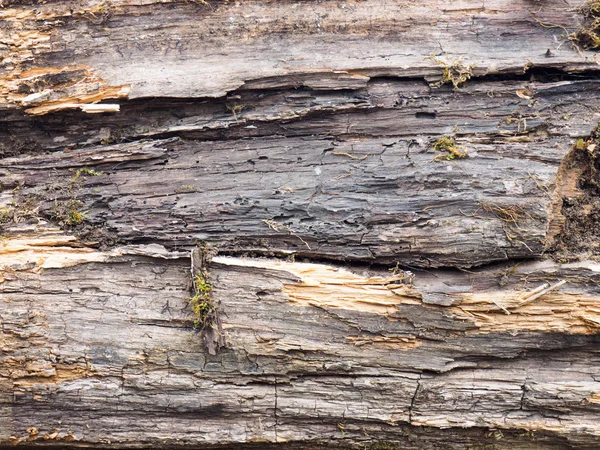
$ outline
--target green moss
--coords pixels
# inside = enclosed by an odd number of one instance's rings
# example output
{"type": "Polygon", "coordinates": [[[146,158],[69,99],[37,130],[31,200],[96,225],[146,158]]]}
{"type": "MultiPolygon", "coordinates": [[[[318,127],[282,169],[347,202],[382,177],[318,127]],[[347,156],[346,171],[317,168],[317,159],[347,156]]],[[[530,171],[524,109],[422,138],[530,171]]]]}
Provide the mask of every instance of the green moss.
{"type": "Polygon", "coordinates": [[[591,154],[595,154],[596,150],[600,144],[600,125],[598,125],[592,132],[589,137],[585,138],[578,138],[574,145],[575,149],[580,151],[587,150],[591,154]]]}
{"type": "Polygon", "coordinates": [[[85,212],[82,212],[75,209],[73,209],[68,212],[68,215],[66,221],[67,225],[73,226],[81,224],[87,216],[85,212]]]}
{"type": "Polygon", "coordinates": [[[433,84],[434,87],[438,87],[447,84],[452,84],[455,89],[457,89],[472,77],[474,65],[466,65],[462,63],[462,58],[459,58],[453,61],[447,61],[440,59],[435,56],[431,56],[431,59],[441,66],[443,67],[442,77],[438,82],[433,84]]]}
{"type": "Polygon", "coordinates": [[[466,152],[460,150],[456,144],[455,139],[451,137],[441,137],[435,142],[434,147],[435,152],[444,152],[438,155],[434,158],[434,161],[446,160],[449,161],[458,158],[460,159],[469,157],[466,152]]]}
{"type": "Polygon", "coordinates": [[[84,206],[82,202],[74,199],[64,203],[60,203],[55,201],[53,210],[50,218],[61,226],[74,227],[82,224],[87,218],[87,211],[83,211],[80,209],[84,206]]]}
{"type": "Polygon", "coordinates": [[[200,269],[193,277],[193,288],[194,294],[189,300],[190,305],[194,316],[194,328],[204,329],[208,325],[209,325],[216,310],[215,304],[212,299],[212,288],[206,272],[200,269]]]}
{"type": "Polygon", "coordinates": [[[99,172],[92,169],[86,168],[88,167],[84,167],[77,170],[74,176],[70,179],[69,183],[69,187],[72,188],[75,183],[79,180],[82,175],[93,176],[99,176],[103,174],[103,172],[99,172]]]}
{"type": "Polygon", "coordinates": [[[85,204],[77,198],[77,191],[80,187],[81,180],[85,177],[94,177],[103,175],[103,172],[97,171],[87,167],[83,167],[76,170],[74,174],[68,181],[68,186],[61,185],[57,185],[52,189],[64,192],[69,198],[55,199],[53,207],[49,211],[46,209],[44,216],[62,228],[73,228],[83,224],[87,220],[89,211],[84,210],[85,204]]]}

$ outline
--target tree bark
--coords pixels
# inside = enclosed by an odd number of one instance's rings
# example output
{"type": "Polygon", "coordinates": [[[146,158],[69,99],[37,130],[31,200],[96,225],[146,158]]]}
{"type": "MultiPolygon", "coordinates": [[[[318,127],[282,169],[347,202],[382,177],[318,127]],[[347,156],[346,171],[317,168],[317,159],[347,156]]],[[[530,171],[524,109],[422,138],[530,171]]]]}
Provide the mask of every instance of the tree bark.
{"type": "Polygon", "coordinates": [[[590,20],[579,1],[547,2],[401,1],[103,1],[0,2],[0,226],[0,445],[125,448],[190,448],[529,449],[597,448],[600,441],[600,352],[599,180],[600,104],[598,58],[576,34],[590,20]]]}

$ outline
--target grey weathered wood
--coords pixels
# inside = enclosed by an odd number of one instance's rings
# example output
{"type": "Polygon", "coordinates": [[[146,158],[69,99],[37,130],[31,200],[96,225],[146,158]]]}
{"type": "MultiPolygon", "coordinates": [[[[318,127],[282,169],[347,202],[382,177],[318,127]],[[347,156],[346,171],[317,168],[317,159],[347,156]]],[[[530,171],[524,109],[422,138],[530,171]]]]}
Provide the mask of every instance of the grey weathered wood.
{"type": "Polygon", "coordinates": [[[600,321],[596,304],[598,268],[584,264],[558,265],[549,261],[520,265],[503,288],[498,287],[509,266],[472,272],[417,272],[413,288],[384,281],[390,273],[370,270],[361,271],[265,259],[216,258],[209,269],[227,346],[213,357],[205,353],[199,336],[190,328],[191,314],[186,305],[189,255],[167,253],[154,248],[127,248],[105,255],[79,250],[79,265],[55,269],[66,247],[50,247],[52,234],[36,242],[47,257],[43,272],[4,264],[2,389],[11,419],[0,429],[3,442],[49,439],[55,429],[60,429],[54,439],[99,445],[200,445],[251,442],[320,442],[374,445],[379,441],[405,442],[405,433],[416,434],[411,449],[431,446],[421,427],[444,428],[447,441],[459,446],[473,437],[458,428],[472,428],[482,442],[508,448],[514,441],[502,437],[520,429],[521,446],[541,440],[543,448],[559,448],[561,441],[580,448],[593,448],[600,434],[596,418],[600,383],[597,377],[597,331],[600,321]],[[570,278],[574,272],[580,279],[507,316],[494,302],[511,308],[519,292],[539,285],[538,279],[570,278]],[[434,301],[440,295],[450,296],[451,304],[434,301]],[[470,296],[483,294],[475,303],[470,296]]]}
{"type": "Polygon", "coordinates": [[[181,2],[84,0],[75,2],[0,1],[0,446],[83,446],[121,448],[161,447],[426,449],[467,448],[530,449],[597,448],[600,436],[597,418],[600,393],[598,264],[596,126],[600,122],[597,54],[577,48],[567,35],[581,27],[580,2],[375,1],[181,2]],[[220,253],[207,267],[218,316],[210,331],[225,347],[209,347],[193,328],[191,251],[206,243],[220,253]],[[467,158],[448,160],[433,148],[440,138],[453,138],[467,158]],[[473,76],[458,88],[439,83],[448,65],[473,76]],[[536,298],[525,296],[563,280],[567,283],[536,298]]]}
{"type": "MultiPolygon", "coordinates": [[[[89,211],[90,222],[103,227],[117,239],[129,242],[155,240],[166,245],[190,246],[197,239],[213,242],[223,251],[294,252],[303,256],[424,266],[471,266],[512,258],[540,256],[548,244],[549,223],[556,219],[557,212],[552,210],[554,185],[559,167],[576,137],[589,134],[599,118],[590,112],[597,104],[597,81],[528,84],[539,92],[539,101],[522,100],[514,94],[524,83],[476,83],[460,92],[433,91],[421,82],[376,82],[365,89],[336,99],[342,102],[360,97],[365,105],[350,113],[343,109],[325,117],[307,118],[284,126],[284,135],[210,140],[201,139],[205,131],[187,126],[185,133],[196,133],[193,141],[147,140],[48,154],[6,158],[0,161],[8,187],[23,186],[16,194],[5,194],[5,202],[16,201],[33,194],[39,198],[39,208],[48,214],[57,201],[62,204],[77,196],[89,211]],[[451,161],[434,161],[435,140],[452,134],[470,158],[451,161]],[[104,176],[88,177],[70,190],[67,180],[82,166],[104,171],[104,176]],[[509,223],[496,211],[512,207],[521,210],[518,223],[509,223]],[[397,96],[414,101],[401,108],[394,107],[397,96]],[[295,128],[321,134],[303,137],[295,128]],[[524,107],[530,119],[515,119],[524,107]]],[[[195,104],[187,113],[210,115],[210,108],[195,104]]],[[[165,120],[158,134],[171,133],[174,126],[165,120]]],[[[254,123],[250,113],[246,123],[254,123]]],[[[74,132],[82,127],[73,123],[74,132]]],[[[126,141],[136,137],[125,134],[126,141]]]]}

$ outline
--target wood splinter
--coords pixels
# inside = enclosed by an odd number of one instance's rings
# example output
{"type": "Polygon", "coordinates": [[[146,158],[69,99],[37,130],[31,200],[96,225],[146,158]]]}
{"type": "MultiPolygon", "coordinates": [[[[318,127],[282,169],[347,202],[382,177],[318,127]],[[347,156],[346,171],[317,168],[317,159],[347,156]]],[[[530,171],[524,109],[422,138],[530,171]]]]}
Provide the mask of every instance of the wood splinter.
{"type": "Polygon", "coordinates": [[[120,112],[120,104],[84,104],[79,106],[82,111],[86,113],[97,113],[116,112],[120,112]]]}
{"type": "Polygon", "coordinates": [[[521,302],[517,304],[514,308],[520,307],[530,303],[536,300],[546,294],[557,289],[563,285],[568,281],[562,280],[553,285],[549,286],[548,287],[548,283],[544,283],[544,284],[526,294],[521,297],[521,302]]]}
{"type": "Polygon", "coordinates": [[[517,305],[505,307],[492,299],[491,301],[500,309],[506,314],[509,315],[512,313],[507,308],[518,308],[525,305],[530,303],[536,300],[542,296],[558,288],[566,283],[566,280],[561,280],[561,281],[551,286],[547,282],[530,291],[520,296],[519,299],[521,300],[517,305]]]}

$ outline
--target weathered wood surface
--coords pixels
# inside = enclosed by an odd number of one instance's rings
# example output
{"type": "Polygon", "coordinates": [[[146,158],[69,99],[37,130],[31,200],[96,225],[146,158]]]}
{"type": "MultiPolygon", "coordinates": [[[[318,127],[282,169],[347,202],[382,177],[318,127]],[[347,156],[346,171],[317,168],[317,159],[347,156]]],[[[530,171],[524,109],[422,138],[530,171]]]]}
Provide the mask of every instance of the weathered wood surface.
{"type": "MultiPolygon", "coordinates": [[[[598,85],[594,73],[582,76],[579,71],[597,70],[596,55],[578,51],[548,22],[576,29],[580,18],[573,5],[545,5],[537,12],[530,3],[511,4],[509,12],[497,6],[457,3],[452,8],[389,2],[379,6],[366,2],[335,3],[253,2],[207,6],[188,4],[119,5],[115,2],[70,12],[57,4],[4,12],[6,24],[29,38],[8,45],[2,134],[5,156],[29,150],[33,156],[2,160],[5,187],[24,186],[19,195],[37,194],[44,202],[43,210],[74,196],[60,183],[74,167],[98,166],[106,175],[85,184],[76,196],[90,212],[90,221],[103,226],[113,240],[155,242],[188,246],[195,238],[215,243],[222,251],[293,252],[308,257],[381,262],[420,266],[472,266],[512,258],[540,256],[552,239],[551,222],[561,219],[553,201],[553,187],[560,164],[576,137],[588,135],[598,122],[598,85]],[[99,98],[77,99],[71,90],[93,88],[101,91],[130,88],[129,99],[159,94],[159,99],[129,100],[119,114],[97,116],[77,111],[30,117],[99,98]],[[440,79],[443,68],[431,56],[450,64],[462,56],[478,77],[458,91],[448,87],[434,88],[426,82],[440,79]],[[454,136],[470,159],[434,163],[434,143],[442,136],[454,136]],[[513,206],[522,211],[519,225],[508,228],[496,211],[513,206]],[[64,59],[73,57],[106,83],[85,79],[87,69],[73,69],[64,59]],[[39,30],[42,19],[48,36],[43,46],[28,34],[39,30]],[[66,154],[78,148],[122,142],[130,144],[66,154]],[[184,142],[137,141],[172,136],[184,138],[184,142]],[[38,156],[39,148],[59,150],[51,156],[38,156]],[[285,65],[280,60],[285,49],[305,56],[287,55],[285,65]],[[207,47],[220,49],[215,61],[207,47]],[[508,28],[499,46],[497,32],[508,28]],[[316,19],[327,14],[327,27],[316,19]],[[214,101],[201,97],[223,95],[214,101]],[[375,49],[380,57],[368,57],[375,49]]],[[[16,199],[5,193],[5,204],[16,199]]]]}
{"type": "Polygon", "coordinates": [[[115,447],[214,446],[325,448],[597,448],[600,438],[597,416],[600,399],[598,252],[597,125],[600,121],[597,54],[575,47],[566,35],[581,26],[580,2],[324,1],[158,2],[154,1],[0,2],[0,224],[0,359],[0,444],[115,447]],[[192,328],[190,252],[202,240],[220,252],[208,268],[225,347],[217,349],[192,328]],[[433,147],[440,138],[452,138],[469,157],[449,160],[433,147]],[[438,85],[446,65],[473,76],[458,88],[438,85]],[[524,293],[561,281],[568,282],[520,307],[524,293]],[[93,114],[98,101],[107,112],[93,114]]]}
{"type": "Polygon", "coordinates": [[[561,266],[549,261],[523,264],[510,273],[511,266],[472,272],[417,272],[412,288],[391,279],[389,273],[369,269],[351,271],[326,265],[217,256],[210,267],[215,299],[221,303],[222,331],[228,344],[215,355],[206,354],[199,335],[190,330],[190,313],[186,303],[189,255],[168,253],[156,246],[112,250],[110,254],[66,247],[66,239],[49,233],[22,241],[19,262],[3,255],[4,272],[2,316],[2,388],[5,420],[0,436],[4,442],[72,442],[134,446],[166,444],[195,445],[259,442],[321,442],[362,444],[371,449],[380,441],[396,442],[409,448],[460,448],[473,439],[500,448],[513,447],[515,430],[524,449],[533,444],[543,448],[595,448],[600,435],[597,418],[599,392],[597,343],[600,312],[597,305],[598,266],[578,262],[561,266]],[[570,279],[568,286],[533,303],[515,309],[519,293],[560,277],[570,279]],[[428,436],[432,428],[450,428],[435,438],[428,436]],[[513,311],[509,316],[495,304],[513,311]]]}
{"type": "MultiPolygon", "coordinates": [[[[292,252],[308,257],[393,263],[399,261],[408,266],[471,266],[507,259],[540,256],[549,243],[550,224],[562,214],[555,207],[554,185],[561,163],[577,136],[586,136],[597,122],[598,81],[527,84],[539,90],[539,101],[521,100],[514,93],[526,83],[474,83],[470,90],[432,94],[423,82],[378,81],[356,94],[332,94],[321,100],[318,93],[303,93],[302,110],[313,100],[338,103],[342,111],[325,117],[308,118],[283,126],[291,135],[282,136],[272,129],[272,135],[252,138],[231,136],[226,140],[204,138],[199,130],[192,140],[146,140],[40,154],[21,155],[0,161],[5,186],[4,201],[22,204],[26,198],[36,198],[37,208],[50,217],[53,209],[75,198],[83,203],[80,208],[88,211],[89,220],[117,240],[127,242],[151,242],[188,247],[196,240],[207,240],[223,251],[292,252]],[[435,162],[433,146],[437,138],[451,133],[458,126],[456,141],[470,154],[468,159],[435,162]],[[85,167],[104,172],[100,177],[84,177],[70,184],[76,170],[85,167]],[[360,95],[363,111],[345,112],[344,103],[355,103],[360,95]],[[507,124],[524,107],[530,119],[507,124]],[[397,96],[416,100],[396,110],[397,96]],[[503,211],[511,208],[519,211],[509,224],[503,211]],[[19,185],[19,191],[5,192],[19,185]]],[[[217,123],[206,105],[188,104],[176,111],[204,115],[217,123]]],[[[171,133],[173,120],[163,118],[157,133],[171,133]]],[[[109,119],[130,122],[126,113],[109,119]]],[[[140,116],[139,122],[153,122],[155,118],[140,116]]],[[[94,132],[107,129],[94,121],[94,132]]],[[[131,122],[143,111],[136,107],[131,122]]],[[[80,119],[73,130],[81,129],[80,119]]]]}
{"type": "Polygon", "coordinates": [[[579,29],[582,19],[577,10],[581,3],[574,0],[540,4],[524,0],[507,3],[501,0],[487,2],[463,1],[386,2],[360,1],[334,2],[258,1],[200,3],[144,0],[102,2],[86,0],[74,2],[9,2],[2,14],[6,32],[4,69],[9,82],[4,90],[6,103],[29,107],[37,114],[70,106],[81,100],[127,96],[131,98],[160,97],[190,98],[221,97],[238,88],[268,88],[304,86],[320,89],[362,88],[371,77],[436,77],[440,72],[438,64],[428,57],[442,53],[454,58],[465,57],[465,63],[475,65],[477,74],[502,73],[522,73],[529,67],[552,67],[569,71],[597,70],[596,55],[575,52],[560,35],[579,29]],[[49,67],[77,71],[78,85],[70,86],[62,79],[46,81],[39,92],[11,90],[20,85],[18,80],[46,74],[29,69],[49,67]]]}

